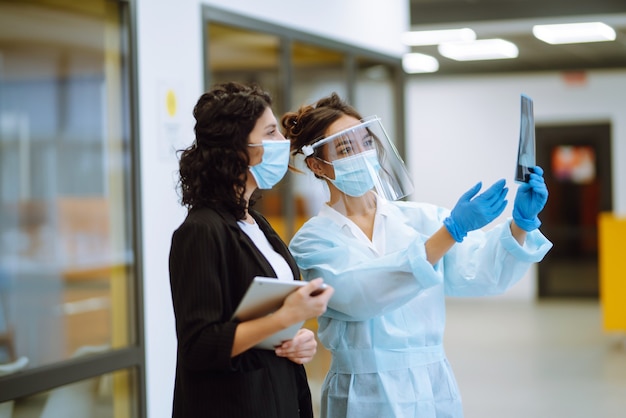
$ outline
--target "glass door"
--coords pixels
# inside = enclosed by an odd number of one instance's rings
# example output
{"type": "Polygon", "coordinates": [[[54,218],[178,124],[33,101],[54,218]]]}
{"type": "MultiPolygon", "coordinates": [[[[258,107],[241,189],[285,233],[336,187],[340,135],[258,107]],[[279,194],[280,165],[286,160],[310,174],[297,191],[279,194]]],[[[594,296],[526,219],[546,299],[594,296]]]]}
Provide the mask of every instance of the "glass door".
{"type": "MultiPolygon", "coordinates": [[[[128,29],[128,11],[119,3],[105,0],[71,1],[0,1],[0,370],[11,371],[0,378],[0,402],[10,402],[15,416],[51,408],[57,389],[77,387],[83,379],[92,383],[94,374],[102,374],[108,394],[91,389],[83,393],[92,408],[113,417],[137,416],[137,367],[141,366],[142,349],[135,333],[140,325],[134,314],[137,298],[134,244],[130,138],[128,77],[129,47],[123,35],[128,29]]],[[[73,406],[67,402],[54,406],[54,416],[68,416],[64,411],[73,406]]]]}

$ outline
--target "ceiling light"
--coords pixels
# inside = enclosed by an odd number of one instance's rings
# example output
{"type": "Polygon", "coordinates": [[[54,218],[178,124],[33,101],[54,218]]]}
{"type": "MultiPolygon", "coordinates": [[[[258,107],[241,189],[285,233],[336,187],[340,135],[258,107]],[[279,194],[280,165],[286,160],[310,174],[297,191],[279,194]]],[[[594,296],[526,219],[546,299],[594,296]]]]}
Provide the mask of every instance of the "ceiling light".
{"type": "Polygon", "coordinates": [[[443,43],[438,46],[438,50],[440,54],[448,58],[459,61],[487,60],[500,59],[509,59],[518,57],[518,49],[516,45],[508,41],[501,39],[486,39],[467,42],[461,42],[443,43]]]}
{"type": "Polygon", "coordinates": [[[408,53],[403,56],[402,63],[403,68],[405,72],[410,74],[421,73],[430,73],[438,71],[439,67],[439,63],[437,59],[431,56],[419,53],[408,53]]]}
{"type": "Polygon", "coordinates": [[[476,39],[476,34],[472,29],[466,28],[459,29],[431,30],[405,32],[402,36],[402,41],[405,45],[414,46],[437,45],[443,42],[471,41],[476,39]]]}
{"type": "Polygon", "coordinates": [[[584,43],[593,42],[614,41],[616,38],[615,30],[606,24],[599,22],[589,22],[585,23],[573,23],[563,24],[541,25],[534,25],[532,31],[535,37],[547,43],[552,44],[584,43]]]}

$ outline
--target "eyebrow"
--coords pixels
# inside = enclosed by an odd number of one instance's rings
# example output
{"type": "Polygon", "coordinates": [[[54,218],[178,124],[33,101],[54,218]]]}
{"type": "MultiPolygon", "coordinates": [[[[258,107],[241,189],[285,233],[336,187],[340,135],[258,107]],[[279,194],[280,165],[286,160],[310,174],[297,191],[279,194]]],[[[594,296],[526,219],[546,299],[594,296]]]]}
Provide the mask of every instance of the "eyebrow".
{"type": "MultiPolygon", "coordinates": [[[[353,139],[349,138],[340,137],[340,140],[335,143],[335,148],[346,145],[347,144],[352,145],[353,143],[353,139]]],[[[357,137],[354,139],[362,141],[367,139],[373,136],[368,130],[364,131],[364,134],[361,138],[357,137]]]]}
{"type": "Polygon", "coordinates": [[[264,127],[264,129],[273,128],[277,128],[278,126],[277,122],[273,122],[268,124],[264,127]]]}
{"type": "Polygon", "coordinates": [[[341,140],[335,143],[335,148],[338,148],[346,145],[352,145],[352,141],[351,139],[347,139],[341,138],[341,140]]]}

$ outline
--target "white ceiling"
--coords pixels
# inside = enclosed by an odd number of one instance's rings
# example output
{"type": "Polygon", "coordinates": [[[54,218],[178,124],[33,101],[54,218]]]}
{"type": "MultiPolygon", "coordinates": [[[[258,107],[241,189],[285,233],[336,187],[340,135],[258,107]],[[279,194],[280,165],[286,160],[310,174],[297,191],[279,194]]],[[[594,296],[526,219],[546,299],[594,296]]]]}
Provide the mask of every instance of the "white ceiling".
{"type": "Polygon", "coordinates": [[[439,55],[436,46],[411,47],[412,52],[419,52],[436,57],[439,61],[439,71],[435,74],[453,74],[560,70],[567,71],[606,68],[626,68],[626,0],[410,0],[412,30],[442,29],[465,27],[471,27],[476,33],[478,39],[503,38],[516,44],[519,49],[519,57],[515,59],[467,62],[458,62],[439,55]],[[597,20],[609,24],[617,31],[616,41],[581,44],[549,45],[535,38],[531,31],[533,25],[540,24],[592,21],[597,20]]]}

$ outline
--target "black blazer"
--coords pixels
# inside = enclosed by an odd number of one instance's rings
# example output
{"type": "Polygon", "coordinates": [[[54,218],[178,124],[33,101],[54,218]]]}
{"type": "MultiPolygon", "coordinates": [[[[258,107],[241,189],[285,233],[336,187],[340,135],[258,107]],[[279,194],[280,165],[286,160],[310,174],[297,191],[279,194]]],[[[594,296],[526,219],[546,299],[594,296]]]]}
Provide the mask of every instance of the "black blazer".
{"type": "MultiPolygon", "coordinates": [[[[275,271],[247,235],[240,229],[234,215],[217,209],[191,209],[185,220],[173,234],[169,259],[170,281],[178,341],[176,375],[172,416],[178,418],[210,417],[231,418],[279,418],[312,417],[311,397],[304,367],[284,358],[277,357],[272,350],[251,349],[231,359],[230,355],[237,323],[230,318],[255,275],[276,277],[275,271]]],[[[285,244],[262,216],[254,210],[250,212],[274,249],[284,257],[293,271],[294,279],[300,280],[299,269],[285,244]]]]}

